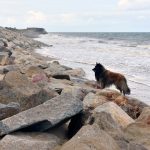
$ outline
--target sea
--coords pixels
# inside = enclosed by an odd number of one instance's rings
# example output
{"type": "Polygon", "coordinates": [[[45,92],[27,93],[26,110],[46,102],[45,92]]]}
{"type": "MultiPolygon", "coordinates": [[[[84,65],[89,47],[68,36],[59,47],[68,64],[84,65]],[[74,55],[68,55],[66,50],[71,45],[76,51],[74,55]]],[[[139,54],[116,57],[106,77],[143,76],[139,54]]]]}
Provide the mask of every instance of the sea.
{"type": "Polygon", "coordinates": [[[150,105],[150,33],[116,33],[112,32],[112,33],[108,32],[104,33],[100,32],[96,33],[91,32],[81,33],[62,33],[56,32],[58,33],[50,33],[43,35],[36,39],[40,41],[50,45],[49,47],[44,47],[40,49],[36,49],[36,52],[44,56],[48,56],[57,60],[62,64],[66,65],[73,68],[83,68],[86,73],[86,78],[91,80],[95,80],[94,72],[92,70],[97,62],[101,63],[108,69],[112,71],[124,74],[127,79],[128,84],[131,90],[131,96],[140,100],[150,105]]]}

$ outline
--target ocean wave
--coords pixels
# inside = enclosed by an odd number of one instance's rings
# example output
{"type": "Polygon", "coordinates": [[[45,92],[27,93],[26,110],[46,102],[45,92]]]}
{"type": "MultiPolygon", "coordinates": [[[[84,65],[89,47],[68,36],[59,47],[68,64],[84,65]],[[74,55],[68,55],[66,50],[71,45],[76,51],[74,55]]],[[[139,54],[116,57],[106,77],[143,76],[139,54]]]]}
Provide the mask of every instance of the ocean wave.
{"type": "Polygon", "coordinates": [[[109,43],[106,41],[98,40],[98,43],[109,43]]]}
{"type": "Polygon", "coordinates": [[[54,34],[50,34],[39,39],[39,40],[47,44],[54,45],[53,47],[45,48],[37,51],[43,55],[52,57],[57,59],[61,64],[66,65],[73,68],[83,68],[86,73],[86,77],[91,80],[95,79],[94,73],[92,69],[95,65],[96,61],[102,63],[106,68],[111,69],[117,72],[124,74],[129,82],[129,86],[133,94],[140,98],[140,97],[145,101],[149,101],[150,97],[149,88],[150,90],[150,80],[148,79],[150,71],[150,49],[150,45],[144,45],[143,42],[141,46],[139,41],[135,42],[129,40],[127,41],[119,40],[114,38],[111,42],[106,37],[97,39],[88,37],[76,36],[75,37],[69,36],[63,36],[63,34],[60,38],[57,34],[53,35],[54,34]]]}
{"type": "Polygon", "coordinates": [[[144,82],[137,81],[133,79],[129,79],[130,82],[136,83],[136,84],[145,86],[150,88],[150,84],[148,84],[144,82]]]}
{"type": "Polygon", "coordinates": [[[132,45],[121,44],[118,46],[125,47],[137,47],[139,45],[135,45],[133,44],[134,45],[130,44],[132,45]]]}
{"type": "Polygon", "coordinates": [[[81,64],[94,66],[95,64],[96,63],[91,63],[87,62],[77,61],[65,59],[62,58],[61,60],[74,63],[81,64]]]}
{"type": "Polygon", "coordinates": [[[138,45],[138,48],[147,49],[145,50],[150,50],[150,45],[146,44],[144,45],[138,45]]]}

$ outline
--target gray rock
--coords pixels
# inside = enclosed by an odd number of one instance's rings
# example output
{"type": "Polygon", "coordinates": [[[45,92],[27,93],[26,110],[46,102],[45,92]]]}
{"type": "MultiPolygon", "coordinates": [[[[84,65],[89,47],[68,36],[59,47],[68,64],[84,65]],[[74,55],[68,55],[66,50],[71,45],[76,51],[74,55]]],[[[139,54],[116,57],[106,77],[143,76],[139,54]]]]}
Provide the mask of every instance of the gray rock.
{"type": "Polygon", "coordinates": [[[66,69],[59,64],[55,63],[53,63],[49,64],[49,67],[43,71],[48,75],[46,76],[49,76],[50,77],[56,74],[62,74],[66,69]]]}
{"type": "Polygon", "coordinates": [[[2,53],[3,52],[7,53],[9,57],[13,54],[12,53],[11,49],[8,48],[7,45],[8,47],[7,43],[4,43],[4,46],[0,47],[0,52],[2,53]]]}
{"type": "Polygon", "coordinates": [[[8,58],[9,60],[8,53],[6,52],[0,52],[0,65],[2,65],[2,66],[7,64],[8,58]]]}
{"type": "Polygon", "coordinates": [[[0,120],[7,118],[16,114],[19,113],[20,109],[20,105],[17,103],[11,102],[13,103],[6,104],[8,105],[0,104],[0,120]]]}
{"type": "Polygon", "coordinates": [[[5,28],[0,28],[0,36],[1,38],[6,40],[8,44],[8,46],[13,47],[11,46],[16,47],[21,47],[26,49],[30,49],[37,48],[41,46],[45,46],[47,45],[40,42],[34,40],[30,38],[25,37],[22,33],[17,31],[18,30],[12,30],[8,28],[7,29],[5,28]],[[9,44],[10,43],[12,44],[9,44]]]}
{"type": "Polygon", "coordinates": [[[27,133],[23,133],[19,132],[20,133],[15,133],[10,135],[6,135],[0,142],[0,149],[3,150],[35,150],[52,150],[57,146],[61,144],[59,138],[52,134],[36,132],[27,133]]]}
{"type": "Polygon", "coordinates": [[[63,89],[67,88],[71,88],[73,86],[73,82],[72,82],[68,80],[63,80],[51,78],[50,77],[50,81],[49,82],[44,89],[46,88],[47,89],[51,89],[56,91],[60,91],[60,93],[63,89]]]}
{"type": "Polygon", "coordinates": [[[82,102],[86,94],[84,90],[82,88],[74,86],[71,87],[65,88],[62,92],[62,94],[69,93],[71,92],[73,96],[81,100],[82,102]]]}
{"type": "Polygon", "coordinates": [[[37,84],[39,87],[43,88],[48,84],[49,80],[47,76],[43,73],[39,73],[41,74],[36,74],[32,75],[32,79],[31,77],[32,82],[37,84]]]}
{"type": "Polygon", "coordinates": [[[121,150],[150,150],[140,144],[134,143],[133,141],[133,143],[127,140],[118,140],[116,141],[119,146],[121,150]]]}
{"type": "Polygon", "coordinates": [[[100,128],[96,126],[92,126],[88,125],[87,126],[83,126],[75,136],[70,140],[64,144],[60,150],[72,150],[70,149],[79,150],[120,150],[119,146],[116,143],[110,135],[108,135],[105,131],[98,129],[100,128]]]}
{"type": "Polygon", "coordinates": [[[72,68],[67,66],[61,65],[65,70],[72,70],[72,68]]]}
{"type": "Polygon", "coordinates": [[[116,104],[112,102],[108,102],[104,104],[99,106],[98,107],[94,109],[94,113],[93,115],[95,119],[95,123],[97,123],[100,127],[102,129],[107,131],[112,130],[113,130],[119,131],[121,127],[121,129],[126,127],[130,124],[134,122],[135,121],[131,118],[116,104]]]}
{"type": "Polygon", "coordinates": [[[40,34],[48,34],[45,30],[44,28],[29,28],[25,29],[19,30],[18,31],[22,32],[24,36],[31,38],[35,38],[39,37],[40,34]]]}
{"type": "MultiPolygon", "coordinates": [[[[69,71],[73,69],[63,65],[60,65],[58,61],[53,61],[53,62],[48,64],[48,68],[47,68],[44,70],[46,74],[50,77],[57,75],[62,75],[69,76],[69,74],[67,73],[65,73],[65,71],[69,71]]],[[[70,80],[70,77],[69,78],[70,80]]]]}
{"type": "Polygon", "coordinates": [[[1,38],[0,41],[0,47],[3,47],[4,45],[4,44],[1,38]]]}
{"type": "Polygon", "coordinates": [[[70,80],[70,76],[66,74],[54,74],[52,77],[56,79],[63,79],[70,80]]]}
{"type": "Polygon", "coordinates": [[[79,77],[84,77],[85,75],[85,73],[83,69],[82,68],[79,68],[75,69],[64,71],[64,73],[70,75],[70,76],[79,77]]]}
{"type": "Polygon", "coordinates": [[[100,105],[104,104],[104,103],[108,102],[106,97],[102,96],[103,95],[98,95],[91,92],[89,93],[88,93],[84,99],[83,104],[84,104],[84,108],[86,109],[90,109],[88,108],[93,109],[94,109],[100,105]]]}
{"type": "Polygon", "coordinates": [[[42,69],[47,69],[48,68],[48,64],[44,63],[46,64],[39,64],[38,67],[42,69]]]}
{"type": "Polygon", "coordinates": [[[145,144],[139,143],[130,139],[126,138],[124,132],[120,133],[115,133],[115,134],[111,132],[108,133],[115,139],[115,140],[119,146],[121,150],[150,150],[148,149],[143,145],[145,144]]]}
{"type": "Polygon", "coordinates": [[[20,104],[21,110],[22,111],[36,106],[56,96],[56,94],[53,90],[50,94],[46,91],[41,89],[41,88],[29,81],[25,75],[20,73],[16,71],[12,71],[7,73],[3,81],[0,81],[0,103],[2,103],[6,104],[12,102],[16,102],[20,104]]]}
{"type": "Polygon", "coordinates": [[[40,105],[22,112],[16,115],[9,118],[5,119],[0,122],[0,134],[1,136],[20,129],[28,127],[32,125],[38,124],[39,126],[36,128],[39,130],[45,130],[54,126],[63,121],[65,121],[69,119],[71,117],[82,111],[83,107],[82,102],[79,98],[81,93],[79,92],[74,92],[71,90],[70,90],[63,92],[61,95],[54,98],[40,105]]]}
{"type": "Polygon", "coordinates": [[[12,53],[12,51],[8,48],[6,47],[8,46],[6,42],[4,42],[4,46],[1,46],[0,49],[0,63],[1,65],[5,65],[14,64],[15,57],[11,57],[12,53]]]}
{"type": "Polygon", "coordinates": [[[135,98],[134,98],[127,96],[127,104],[123,106],[122,107],[123,110],[127,112],[126,113],[134,119],[137,119],[145,107],[148,107],[148,105],[141,101],[135,98]]]}
{"type": "Polygon", "coordinates": [[[13,71],[17,71],[18,70],[19,72],[19,68],[15,65],[7,65],[5,66],[0,66],[0,74],[5,74],[6,70],[8,71],[6,72],[13,71]]]}
{"type": "Polygon", "coordinates": [[[8,41],[6,39],[2,38],[0,38],[0,50],[1,52],[1,48],[8,47],[8,41]]]}
{"type": "Polygon", "coordinates": [[[59,61],[54,60],[53,62],[52,60],[52,64],[55,64],[60,65],[59,61]]]}
{"type": "Polygon", "coordinates": [[[150,149],[150,107],[145,107],[147,108],[144,108],[141,114],[138,119],[136,119],[135,123],[133,123],[127,126],[128,127],[124,130],[125,132],[125,137],[130,141],[132,141],[141,145],[147,148],[148,149],[150,149]]]}
{"type": "Polygon", "coordinates": [[[29,77],[31,77],[36,74],[43,74],[44,73],[43,69],[39,68],[41,67],[34,66],[30,66],[26,71],[26,75],[29,77]]]}
{"type": "Polygon", "coordinates": [[[139,101],[139,100],[128,96],[124,96],[122,95],[118,92],[114,90],[106,89],[102,89],[104,90],[99,90],[99,92],[97,92],[97,95],[102,95],[100,96],[106,97],[106,98],[108,101],[112,101],[122,108],[131,118],[136,119],[138,118],[142,111],[144,107],[149,106],[145,104],[144,103],[139,101]]]}
{"type": "Polygon", "coordinates": [[[15,64],[15,57],[11,56],[12,57],[9,57],[6,63],[6,65],[11,65],[15,64]]]}

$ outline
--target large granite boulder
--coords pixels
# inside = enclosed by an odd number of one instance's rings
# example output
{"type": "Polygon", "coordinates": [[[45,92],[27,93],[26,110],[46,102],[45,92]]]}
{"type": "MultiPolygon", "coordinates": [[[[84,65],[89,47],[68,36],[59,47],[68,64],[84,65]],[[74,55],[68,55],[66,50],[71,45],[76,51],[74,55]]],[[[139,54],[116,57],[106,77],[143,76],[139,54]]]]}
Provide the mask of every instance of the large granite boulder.
{"type": "Polygon", "coordinates": [[[116,139],[118,140],[116,141],[119,146],[121,150],[150,150],[148,149],[144,146],[142,144],[138,144],[134,142],[130,142],[130,140],[128,140],[124,138],[120,140],[116,139]]]}
{"type": "Polygon", "coordinates": [[[35,150],[52,150],[57,146],[61,144],[60,139],[56,136],[52,134],[36,132],[27,133],[23,133],[19,132],[21,133],[15,133],[10,135],[6,135],[0,142],[0,149],[3,150],[35,150]]]}
{"type": "Polygon", "coordinates": [[[42,74],[36,74],[32,76],[32,82],[35,83],[41,83],[45,82],[45,84],[49,81],[47,77],[44,73],[40,73],[42,74]]]}
{"type": "Polygon", "coordinates": [[[3,47],[4,45],[4,39],[2,38],[0,38],[0,47],[3,47]]]}
{"type": "Polygon", "coordinates": [[[149,106],[145,103],[135,98],[134,98],[127,96],[123,99],[126,99],[126,104],[120,107],[126,112],[126,113],[134,119],[137,119],[140,115],[145,107],[147,107],[149,106]]]}
{"type": "Polygon", "coordinates": [[[5,74],[9,72],[10,71],[17,71],[18,70],[19,72],[19,67],[15,65],[7,65],[5,66],[0,66],[0,74],[5,74]]]}
{"type": "Polygon", "coordinates": [[[107,131],[112,130],[117,130],[122,129],[126,127],[130,124],[134,122],[134,120],[130,117],[118,106],[114,103],[112,102],[108,102],[104,104],[99,106],[98,107],[94,109],[94,113],[93,115],[95,122],[96,123],[98,124],[100,128],[107,131]]]}
{"type": "Polygon", "coordinates": [[[6,65],[6,64],[8,60],[8,55],[4,53],[0,53],[0,65],[2,66],[6,65]]]}
{"type": "Polygon", "coordinates": [[[108,102],[107,98],[104,96],[95,94],[91,92],[87,94],[83,101],[84,107],[86,109],[94,109],[100,105],[104,104],[104,103],[108,102]]]}
{"type": "Polygon", "coordinates": [[[145,107],[147,108],[144,108],[141,114],[137,120],[133,123],[127,126],[127,128],[125,130],[125,134],[127,139],[131,141],[135,142],[144,146],[148,149],[150,149],[150,107],[145,107]]]}
{"type": "Polygon", "coordinates": [[[70,76],[66,74],[56,74],[52,76],[53,78],[58,79],[63,79],[70,80],[70,76]]]}
{"type": "Polygon", "coordinates": [[[60,150],[72,150],[70,149],[79,150],[120,150],[120,149],[116,143],[110,135],[108,135],[105,131],[98,129],[100,128],[94,125],[95,126],[86,125],[88,126],[83,126],[75,136],[70,140],[64,144],[60,150]]]}
{"type": "Polygon", "coordinates": [[[50,63],[48,68],[43,71],[48,75],[46,76],[51,77],[55,75],[62,74],[66,69],[62,66],[60,64],[54,63],[50,63]]]}
{"type": "Polygon", "coordinates": [[[99,90],[96,94],[100,96],[104,96],[110,101],[114,101],[117,97],[121,95],[118,91],[110,89],[101,89],[103,90],[99,90]]]}
{"type": "Polygon", "coordinates": [[[65,88],[62,92],[62,94],[68,93],[72,93],[72,97],[73,96],[76,98],[80,99],[82,102],[86,94],[84,90],[82,88],[74,86],[71,87],[65,88]]]}
{"type": "Polygon", "coordinates": [[[0,120],[7,118],[16,114],[19,113],[20,109],[20,105],[17,103],[12,102],[6,105],[4,104],[0,104],[0,120]]]}
{"type": "Polygon", "coordinates": [[[78,69],[66,70],[64,73],[74,77],[84,77],[85,75],[85,73],[83,69],[81,68],[76,68],[78,69]]]}
{"type": "Polygon", "coordinates": [[[7,64],[9,57],[7,52],[0,52],[0,65],[4,66],[5,65],[7,64]]]}
{"type": "Polygon", "coordinates": [[[4,66],[5,65],[9,65],[14,64],[15,58],[14,56],[10,56],[12,55],[12,51],[7,47],[8,45],[5,41],[4,46],[0,46],[0,65],[4,66]]]}
{"type": "Polygon", "coordinates": [[[77,114],[82,111],[83,108],[81,98],[82,98],[81,95],[82,91],[78,90],[68,89],[68,90],[63,92],[61,95],[51,99],[38,106],[35,107],[22,112],[15,115],[6,119],[2,120],[0,123],[0,134],[1,136],[20,129],[33,126],[35,124],[34,129],[41,130],[45,130],[49,128],[53,127],[58,124],[64,121],[66,121],[71,117],[77,114]]]}
{"type": "Polygon", "coordinates": [[[53,91],[49,93],[45,90],[42,90],[41,88],[29,81],[25,75],[20,73],[21,72],[13,71],[12,71],[7,73],[3,81],[0,81],[0,103],[6,104],[12,102],[17,102],[20,104],[21,110],[22,111],[36,106],[56,96],[56,92],[53,91]]]}
{"type": "Polygon", "coordinates": [[[63,80],[52,78],[50,78],[48,83],[47,83],[45,87],[46,89],[50,89],[54,90],[60,94],[63,89],[68,88],[72,88],[73,84],[74,83],[68,80],[64,80],[63,78],[63,80]]]}
{"type": "Polygon", "coordinates": [[[43,69],[39,68],[41,67],[35,66],[30,66],[26,71],[26,75],[29,77],[31,77],[36,74],[43,74],[44,73],[43,69]]]}
{"type": "MultiPolygon", "coordinates": [[[[32,83],[36,84],[37,85],[41,88],[46,90],[47,92],[48,90],[48,88],[46,87],[49,83],[49,79],[48,78],[45,74],[46,73],[40,73],[42,74],[37,74],[33,75],[31,79],[32,83]]],[[[50,91],[52,91],[51,89],[50,91]]]]}
{"type": "Polygon", "coordinates": [[[136,122],[139,122],[144,123],[148,125],[150,125],[150,107],[145,107],[142,112],[140,116],[136,119],[136,122]]]}
{"type": "Polygon", "coordinates": [[[135,119],[139,118],[138,117],[141,113],[144,107],[149,106],[143,102],[139,101],[139,100],[128,96],[124,96],[119,93],[118,91],[114,90],[106,89],[102,89],[104,90],[100,90],[96,93],[97,97],[98,95],[101,96],[109,101],[112,101],[122,108],[131,118],[135,119]]]}

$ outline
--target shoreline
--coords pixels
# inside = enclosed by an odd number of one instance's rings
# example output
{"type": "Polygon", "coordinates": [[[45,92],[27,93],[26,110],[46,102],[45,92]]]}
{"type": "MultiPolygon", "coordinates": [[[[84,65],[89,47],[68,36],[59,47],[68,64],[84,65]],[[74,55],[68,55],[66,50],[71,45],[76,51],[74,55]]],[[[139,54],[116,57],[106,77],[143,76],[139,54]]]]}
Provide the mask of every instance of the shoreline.
{"type": "MultiPolygon", "coordinates": [[[[33,53],[35,56],[36,58],[36,56],[40,58],[41,59],[46,59],[48,61],[58,61],[59,63],[59,59],[55,58],[52,58],[47,56],[47,57],[39,53],[33,52],[33,53]]],[[[144,103],[148,106],[150,106],[150,103],[149,102],[145,103],[147,102],[141,100],[137,98],[136,99],[136,95],[135,97],[128,95],[126,96],[130,98],[131,97],[136,100],[142,103],[144,103]]],[[[115,90],[116,92],[116,88],[113,86],[112,86],[108,88],[105,88],[109,90],[110,89],[111,90],[115,90]]],[[[82,78],[86,80],[88,81],[91,81],[89,78],[85,77],[82,78]]],[[[71,67],[72,66],[67,65],[67,67],[71,67]]],[[[135,81],[130,80],[133,82],[135,81]]],[[[75,67],[74,69],[76,69],[75,67]]],[[[82,67],[81,69],[83,69],[82,67]]],[[[35,51],[35,50],[34,49],[34,51],[35,51]]],[[[118,92],[119,92],[119,91],[118,90],[118,92]]]]}
{"type": "MultiPolygon", "coordinates": [[[[32,55],[38,59],[42,59],[41,60],[43,59],[47,61],[52,61],[57,59],[53,58],[52,58],[48,56],[44,56],[39,53],[36,52],[36,49],[34,49],[31,53],[32,55]]],[[[41,48],[41,50],[42,50],[42,49],[41,48]]]]}
{"type": "MultiPolygon", "coordinates": [[[[71,40],[69,35],[69,38],[64,37],[64,42],[61,43],[62,39],[61,41],[54,36],[55,40],[51,39],[51,42],[53,43],[48,43],[49,40],[45,38],[37,40],[45,43],[46,41],[46,44],[53,44],[54,46],[55,47],[51,47],[50,50],[54,56],[58,56],[59,59],[55,58],[59,61],[64,65],[72,64],[70,66],[74,68],[83,68],[85,71],[87,76],[86,79],[91,80],[95,80],[94,75],[94,73],[93,75],[90,69],[95,66],[93,65],[92,67],[91,64],[94,64],[92,60],[90,64],[87,63],[81,64],[80,61],[75,61],[75,57],[77,60],[81,60],[78,58],[81,56],[75,56],[72,61],[69,61],[72,56],[70,55],[69,55],[62,57],[66,60],[61,59],[62,55],[61,54],[66,53],[68,52],[64,50],[73,48],[69,45],[66,45],[68,41],[72,40],[74,45],[76,42],[77,41],[71,38],[71,40]],[[55,43],[59,43],[60,42],[60,46],[59,44],[55,46],[55,43]],[[60,48],[60,53],[58,51],[60,48]],[[62,50],[61,48],[62,46],[62,50]],[[68,58],[68,62],[67,60],[68,58]]],[[[140,80],[140,77],[132,76],[132,72],[129,71],[128,72],[125,70],[129,70],[133,71],[131,67],[130,69],[127,67],[123,69],[119,67],[121,66],[116,66],[113,64],[113,60],[112,62],[106,61],[106,62],[108,65],[112,63],[112,66],[108,66],[108,68],[114,67],[113,68],[109,70],[113,70],[115,72],[119,72],[124,74],[128,80],[129,82],[129,84],[133,90],[133,93],[131,90],[131,96],[136,98],[137,97],[147,104],[150,105],[150,99],[149,101],[150,94],[148,93],[149,83],[148,86],[146,80],[140,80]],[[118,68],[118,70],[113,69],[115,68],[118,68]]],[[[47,49],[45,54],[43,49],[43,52],[41,53],[38,51],[42,56],[47,54],[49,57],[48,51],[47,49]]],[[[70,50],[70,51],[73,55],[77,55],[72,51],[76,49],[70,50]]],[[[86,52],[83,51],[82,53],[78,52],[81,54],[83,53],[84,56],[86,56],[86,52]]],[[[86,39],[81,39],[81,41],[84,40],[86,39]]],[[[52,35],[51,38],[53,38],[54,37],[52,35]]],[[[96,59],[97,56],[94,55],[96,59]]],[[[85,62],[87,61],[84,58],[85,62]]],[[[93,54],[93,50],[91,53],[93,54]]],[[[101,54],[99,53],[98,53],[99,55],[101,54]]],[[[63,40],[63,35],[62,38],[63,40]]],[[[115,88],[110,88],[113,89],[115,88]]],[[[92,42],[91,44],[93,44],[92,42]]],[[[75,46],[77,46],[76,44],[75,46]]],[[[79,41],[80,43],[80,40],[79,41]]]]}

